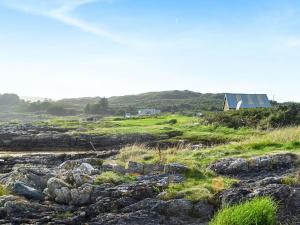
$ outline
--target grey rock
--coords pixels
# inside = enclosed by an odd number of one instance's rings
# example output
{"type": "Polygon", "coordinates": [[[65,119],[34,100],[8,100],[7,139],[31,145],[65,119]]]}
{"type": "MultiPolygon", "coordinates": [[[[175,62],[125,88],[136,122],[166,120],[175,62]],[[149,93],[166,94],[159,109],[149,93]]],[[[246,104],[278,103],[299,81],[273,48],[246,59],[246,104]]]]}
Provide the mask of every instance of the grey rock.
{"type": "Polygon", "coordinates": [[[189,171],[189,168],[185,165],[184,165],[177,163],[170,163],[172,164],[165,165],[164,171],[166,172],[164,173],[179,174],[185,173],[189,171]]]}
{"type": "Polygon", "coordinates": [[[164,171],[164,165],[160,164],[144,164],[144,174],[156,174],[163,173],[164,171]]]}
{"type": "Polygon", "coordinates": [[[189,216],[193,214],[193,206],[192,202],[182,199],[176,199],[168,201],[167,201],[157,205],[154,210],[155,210],[164,215],[171,216],[189,216]]]}
{"type": "Polygon", "coordinates": [[[61,180],[57,178],[52,178],[48,180],[47,185],[47,190],[45,191],[49,196],[52,199],[59,203],[63,203],[67,204],[70,203],[71,199],[71,191],[70,193],[71,186],[62,180],[61,180]]]}
{"type": "Polygon", "coordinates": [[[105,171],[110,171],[120,174],[125,174],[126,172],[126,171],[125,167],[122,166],[118,164],[114,163],[107,163],[102,166],[102,171],[107,172],[105,171]]]}
{"type": "Polygon", "coordinates": [[[92,165],[91,165],[88,163],[82,163],[79,167],[75,169],[75,172],[78,172],[90,175],[92,175],[95,170],[92,165]]]}
{"type": "Polygon", "coordinates": [[[0,199],[0,207],[3,207],[6,202],[9,201],[14,201],[18,199],[18,197],[13,195],[7,195],[5,196],[1,196],[0,199]]]}
{"type": "Polygon", "coordinates": [[[85,205],[91,202],[91,196],[93,192],[93,186],[89,184],[86,184],[76,189],[71,189],[71,200],[72,198],[71,204],[74,205],[80,206],[85,205]]]}
{"type": "Polygon", "coordinates": [[[133,173],[142,174],[144,173],[144,165],[140,163],[129,161],[128,164],[127,172],[129,173],[133,173]]]}
{"type": "Polygon", "coordinates": [[[216,209],[215,210],[215,206],[205,201],[201,201],[195,204],[194,203],[193,212],[192,210],[193,216],[195,216],[196,218],[200,218],[204,221],[208,221],[213,218],[214,213],[216,209]]]}
{"type": "Polygon", "coordinates": [[[86,174],[79,171],[76,171],[72,173],[73,179],[73,180],[78,188],[80,186],[87,183],[92,184],[94,180],[93,177],[90,176],[86,174]]]}
{"type": "Polygon", "coordinates": [[[254,157],[247,160],[239,158],[230,158],[219,160],[208,167],[215,172],[219,174],[230,175],[235,175],[239,176],[248,175],[251,173],[256,176],[258,176],[257,172],[262,173],[269,173],[273,171],[282,170],[286,170],[292,168],[294,165],[297,157],[292,154],[279,154],[275,155],[271,155],[259,157],[254,157]]]}
{"type": "Polygon", "coordinates": [[[22,182],[18,181],[14,183],[13,188],[13,192],[17,194],[25,197],[29,199],[38,200],[43,200],[44,198],[44,196],[42,192],[37,190],[33,188],[28,186],[22,182]]]}

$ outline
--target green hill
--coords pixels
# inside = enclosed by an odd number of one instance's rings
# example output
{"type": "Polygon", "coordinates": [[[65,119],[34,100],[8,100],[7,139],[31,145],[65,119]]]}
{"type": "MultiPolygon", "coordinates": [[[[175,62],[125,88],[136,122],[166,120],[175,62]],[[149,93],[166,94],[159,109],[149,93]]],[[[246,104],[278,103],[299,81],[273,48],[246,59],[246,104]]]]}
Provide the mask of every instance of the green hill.
{"type": "MultiPolygon", "coordinates": [[[[175,90],[173,91],[152,92],[135,95],[116,96],[108,98],[110,108],[115,112],[120,111],[130,111],[134,112],[141,108],[154,108],[159,109],[165,112],[197,111],[212,111],[221,110],[224,96],[223,94],[205,94],[189,91],[188,90],[182,91],[175,90]]],[[[79,107],[83,108],[87,104],[93,104],[99,102],[100,97],[90,97],[85,98],[63,99],[57,102],[64,105],[72,106],[77,108],[79,107]]]]}

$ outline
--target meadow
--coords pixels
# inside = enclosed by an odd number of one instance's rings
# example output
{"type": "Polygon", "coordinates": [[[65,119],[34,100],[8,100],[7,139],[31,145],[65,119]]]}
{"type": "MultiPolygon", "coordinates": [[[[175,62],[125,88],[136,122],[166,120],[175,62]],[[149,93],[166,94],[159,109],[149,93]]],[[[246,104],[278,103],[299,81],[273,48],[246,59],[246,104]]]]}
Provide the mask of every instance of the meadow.
{"type": "Polygon", "coordinates": [[[70,129],[70,133],[76,135],[82,133],[96,135],[115,135],[138,134],[148,134],[172,142],[185,141],[189,143],[199,143],[211,145],[219,144],[242,140],[255,134],[259,134],[262,132],[260,131],[248,128],[235,129],[224,126],[220,126],[205,124],[202,118],[199,118],[190,116],[166,114],[165,115],[150,117],[140,117],[125,119],[118,117],[104,117],[98,121],[92,122],[84,120],[78,117],[56,117],[43,122],[38,122],[34,123],[41,126],[45,125],[50,126],[55,126],[70,129]]]}

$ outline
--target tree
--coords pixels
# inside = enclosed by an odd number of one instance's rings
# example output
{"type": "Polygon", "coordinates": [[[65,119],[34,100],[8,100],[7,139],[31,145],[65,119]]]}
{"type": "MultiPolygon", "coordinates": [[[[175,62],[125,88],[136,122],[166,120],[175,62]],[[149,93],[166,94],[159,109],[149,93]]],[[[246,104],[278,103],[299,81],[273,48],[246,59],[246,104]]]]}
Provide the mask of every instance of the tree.
{"type": "Polygon", "coordinates": [[[4,95],[0,95],[0,105],[14,105],[20,103],[20,99],[18,95],[14,94],[2,94],[4,95]]]}
{"type": "Polygon", "coordinates": [[[100,105],[100,109],[106,111],[108,109],[109,105],[108,99],[106,98],[101,98],[99,102],[100,105]]]}

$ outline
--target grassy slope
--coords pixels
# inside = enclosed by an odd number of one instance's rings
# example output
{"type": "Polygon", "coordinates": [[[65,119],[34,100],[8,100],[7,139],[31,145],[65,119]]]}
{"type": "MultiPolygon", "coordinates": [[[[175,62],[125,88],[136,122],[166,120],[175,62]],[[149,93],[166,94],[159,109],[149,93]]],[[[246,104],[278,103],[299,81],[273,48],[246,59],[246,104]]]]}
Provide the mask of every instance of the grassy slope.
{"type": "Polygon", "coordinates": [[[178,115],[162,115],[164,116],[142,118],[122,119],[111,117],[104,118],[97,122],[88,122],[82,121],[78,118],[74,117],[53,119],[43,123],[37,123],[41,125],[45,124],[68,128],[76,130],[84,128],[87,131],[80,131],[88,134],[107,135],[116,135],[140,133],[145,134],[149,134],[158,136],[165,135],[170,136],[169,141],[175,141],[184,140],[197,143],[198,142],[218,144],[219,143],[226,143],[232,141],[237,141],[259,132],[249,129],[242,129],[236,130],[231,128],[207,125],[201,125],[200,119],[193,117],[178,115]],[[176,120],[175,125],[171,122],[176,120]]]}
{"type": "Polygon", "coordinates": [[[251,138],[234,143],[223,145],[218,147],[199,150],[192,150],[188,148],[182,149],[167,149],[169,150],[159,152],[158,150],[148,149],[142,146],[135,146],[124,148],[119,155],[116,161],[117,163],[125,165],[129,161],[134,161],[144,163],[168,163],[177,162],[187,165],[191,169],[190,173],[186,174],[186,181],[181,184],[176,184],[170,185],[163,197],[166,199],[177,197],[178,195],[190,200],[209,199],[216,193],[229,187],[236,181],[230,178],[217,176],[207,169],[208,165],[220,159],[228,157],[238,157],[247,158],[255,156],[279,153],[291,153],[300,154],[300,130],[299,126],[294,128],[288,128],[272,131],[265,134],[252,136],[251,138]]]}

